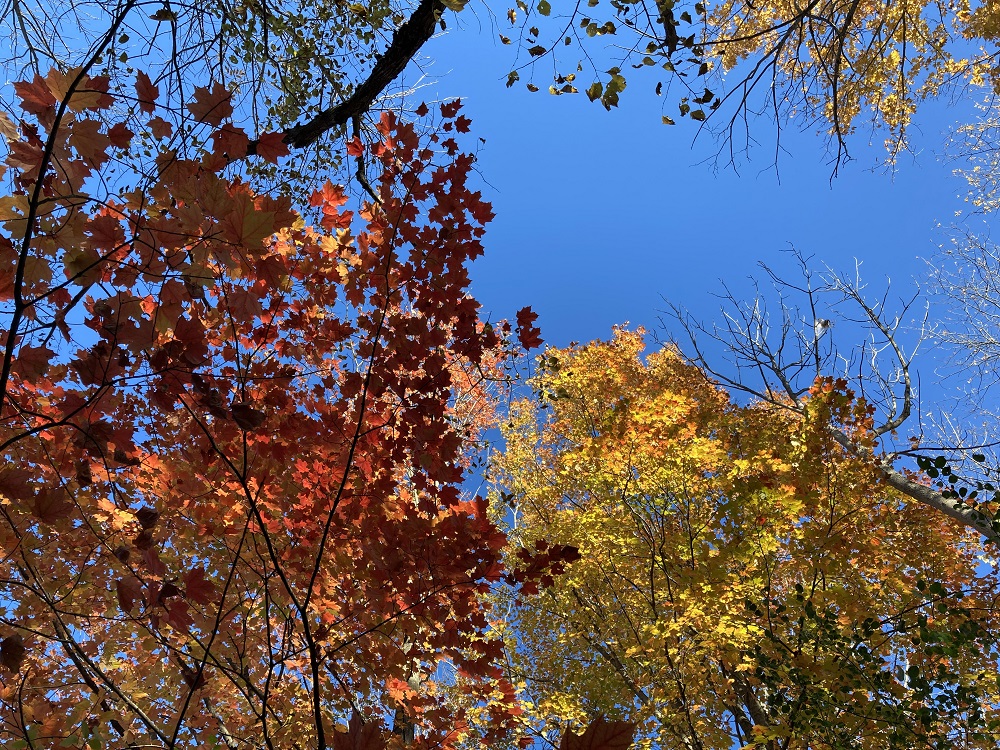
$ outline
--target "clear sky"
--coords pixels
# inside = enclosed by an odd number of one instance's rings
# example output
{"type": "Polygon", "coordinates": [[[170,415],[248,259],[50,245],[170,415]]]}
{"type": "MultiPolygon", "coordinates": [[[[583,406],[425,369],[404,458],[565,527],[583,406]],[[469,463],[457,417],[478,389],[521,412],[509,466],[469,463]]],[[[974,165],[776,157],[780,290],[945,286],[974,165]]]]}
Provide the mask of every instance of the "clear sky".
{"type": "Polygon", "coordinates": [[[956,109],[937,103],[919,111],[918,156],[903,156],[894,176],[876,166],[885,153],[879,136],[870,147],[863,132],[849,141],[855,158],[831,182],[831,166],[821,137],[787,128],[781,137],[785,150],[774,169],[774,123],[765,120],[752,124],[762,146],[737,171],[710,163],[720,146],[707,133],[694,142],[694,123],[664,126],[660,114],[676,115],[647,87],[629,84],[619,109],[608,112],[579,95],[557,97],[504,86],[514,52],[498,43],[496,32],[463,12],[463,25],[430,42],[426,99],[462,97],[475,134],[485,139],[478,163],[497,217],[487,233],[487,255],[474,266],[474,291],[495,320],[529,304],[539,313],[543,337],[555,346],[609,335],[612,325],[626,321],[654,328],[665,297],[704,318],[716,318],[721,278],[738,294],[751,292],[746,280],[760,261],[787,269],[789,246],[839,269],[851,270],[857,257],[874,289],[889,276],[900,291],[925,272],[924,260],[947,238],[935,225],[953,223],[963,184],[937,156],[956,109]]]}

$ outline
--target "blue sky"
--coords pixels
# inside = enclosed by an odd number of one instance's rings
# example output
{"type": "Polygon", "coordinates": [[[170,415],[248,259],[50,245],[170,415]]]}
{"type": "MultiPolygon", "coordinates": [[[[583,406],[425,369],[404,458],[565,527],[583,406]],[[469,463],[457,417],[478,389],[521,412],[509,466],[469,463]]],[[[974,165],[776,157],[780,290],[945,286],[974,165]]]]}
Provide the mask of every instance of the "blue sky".
{"type": "Polygon", "coordinates": [[[643,83],[630,84],[618,109],[608,112],[579,95],[557,97],[504,86],[515,51],[500,45],[494,32],[470,16],[463,26],[433,40],[426,50],[433,63],[424,67],[427,99],[462,97],[475,134],[486,139],[478,163],[497,217],[487,234],[487,255],[474,266],[474,290],[494,320],[529,304],[539,313],[543,336],[553,346],[608,336],[613,325],[624,321],[656,328],[663,296],[705,318],[717,317],[720,278],[737,294],[752,293],[746,280],[761,260],[779,269],[790,267],[789,246],[839,269],[852,270],[857,257],[874,289],[889,276],[899,292],[924,273],[924,261],[946,237],[935,225],[952,223],[965,185],[934,154],[942,150],[945,132],[960,109],[933,102],[918,112],[917,157],[903,156],[894,175],[877,166],[885,155],[880,136],[855,135],[849,144],[855,157],[833,180],[822,137],[787,127],[782,135],[783,150],[774,169],[774,124],[766,119],[752,124],[760,145],[738,171],[710,163],[720,146],[707,133],[695,140],[693,123],[664,127],[660,114],[676,114],[643,83]]]}

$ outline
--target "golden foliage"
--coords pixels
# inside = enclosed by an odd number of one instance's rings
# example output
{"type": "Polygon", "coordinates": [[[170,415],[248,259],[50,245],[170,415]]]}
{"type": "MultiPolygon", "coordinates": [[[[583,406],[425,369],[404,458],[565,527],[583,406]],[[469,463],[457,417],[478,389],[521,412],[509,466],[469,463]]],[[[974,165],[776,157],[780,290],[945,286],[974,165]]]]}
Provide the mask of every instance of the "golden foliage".
{"type": "Polygon", "coordinates": [[[883,485],[873,464],[848,454],[827,429],[833,423],[857,441],[870,443],[870,409],[840,382],[817,381],[804,416],[773,404],[738,405],[669,346],[643,358],[643,333],[617,330],[612,341],[545,353],[533,384],[539,398],[517,403],[504,430],[507,448],[496,464],[494,512],[507,523],[514,548],[532,548],[538,539],[578,546],[582,558],[549,588],[533,598],[499,597],[512,613],[505,626],[510,670],[526,704],[525,722],[541,735],[596,713],[635,721],[647,745],[728,749],[736,742],[776,748],[888,747],[893,741],[915,747],[962,734],[964,747],[992,747],[997,713],[997,651],[984,630],[996,627],[995,574],[980,569],[978,541],[943,517],[905,500],[883,485]]]}

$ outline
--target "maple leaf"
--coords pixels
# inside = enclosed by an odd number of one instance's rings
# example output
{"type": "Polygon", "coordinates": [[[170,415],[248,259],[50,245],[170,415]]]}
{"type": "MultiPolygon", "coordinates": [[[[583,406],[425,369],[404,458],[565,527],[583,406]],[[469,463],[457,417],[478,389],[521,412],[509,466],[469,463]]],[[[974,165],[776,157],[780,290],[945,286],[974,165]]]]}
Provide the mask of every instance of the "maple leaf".
{"type": "Polygon", "coordinates": [[[120,579],[116,582],[116,593],[119,605],[124,613],[131,614],[137,601],[145,604],[145,597],[143,593],[143,584],[141,580],[134,575],[130,574],[120,579]]]}
{"type": "Polygon", "coordinates": [[[154,138],[161,139],[169,137],[173,131],[173,125],[159,116],[148,121],[149,128],[154,138]]]}
{"type": "Polygon", "coordinates": [[[188,102],[187,108],[198,121],[214,126],[218,126],[233,113],[231,93],[220,82],[215,82],[210,90],[208,87],[196,87],[193,95],[194,101],[188,102]]]}
{"type": "Polygon", "coordinates": [[[32,513],[42,522],[51,525],[68,516],[75,506],[68,498],[65,488],[58,487],[56,488],[45,488],[37,493],[33,501],[32,513]]]}
{"type": "Polygon", "coordinates": [[[446,119],[453,119],[457,114],[463,105],[461,99],[457,99],[450,102],[441,104],[440,109],[442,117],[446,119]]]}
{"type": "Polygon", "coordinates": [[[141,111],[151,114],[155,109],[155,104],[159,94],[159,88],[152,83],[148,75],[144,71],[139,71],[136,77],[135,88],[141,111]]]}
{"type": "Polygon", "coordinates": [[[247,154],[249,140],[244,130],[228,123],[211,135],[214,153],[223,154],[230,159],[239,159],[247,154]]]}
{"type": "Polygon", "coordinates": [[[23,468],[9,465],[0,473],[0,494],[13,501],[26,502],[34,496],[34,491],[29,481],[31,477],[30,472],[23,468]]]}
{"type": "Polygon", "coordinates": [[[245,193],[238,193],[234,197],[232,208],[222,219],[222,225],[226,239],[234,243],[256,248],[263,244],[264,240],[274,234],[275,224],[275,217],[272,212],[259,210],[251,196],[245,193]]]}
{"type": "Polygon", "coordinates": [[[186,632],[194,625],[194,621],[190,614],[188,604],[182,600],[175,599],[166,604],[166,613],[165,620],[172,626],[179,631],[186,632]]]}
{"type": "Polygon", "coordinates": [[[271,132],[261,134],[258,138],[256,145],[255,153],[267,161],[274,164],[278,163],[279,158],[286,156],[290,153],[289,148],[284,139],[284,133],[280,132],[271,132]]]}
{"type": "Polygon", "coordinates": [[[540,330],[533,325],[538,316],[529,306],[521,309],[516,314],[518,339],[523,347],[528,350],[542,346],[543,341],[540,336],[540,330]]]}
{"type": "Polygon", "coordinates": [[[233,419],[241,429],[249,432],[254,431],[262,425],[266,419],[266,414],[244,403],[237,402],[232,404],[231,408],[231,412],[233,419]]]}
{"type": "Polygon", "coordinates": [[[117,148],[122,149],[128,149],[134,134],[124,123],[119,122],[114,124],[107,132],[107,137],[111,144],[117,148]]]}
{"type": "Polygon", "coordinates": [[[186,573],[183,580],[184,584],[184,593],[185,597],[197,603],[205,605],[209,604],[217,595],[216,589],[213,583],[206,579],[204,567],[199,567],[191,570],[186,573]]]}
{"type": "Polygon", "coordinates": [[[157,525],[160,515],[158,512],[151,508],[144,506],[134,512],[136,520],[139,522],[141,528],[145,530],[153,529],[157,525]]]}
{"type": "Polygon", "coordinates": [[[61,71],[55,68],[51,69],[45,79],[46,84],[56,101],[66,101],[67,108],[73,111],[81,111],[87,109],[95,110],[105,108],[112,105],[114,100],[108,93],[108,78],[103,76],[97,77],[91,77],[82,73],[82,68],[77,67],[65,71],[61,71]]]}
{"type": "Polygon", "coordinates": [[[31,82],[15,82],[13,86],[18,96],[21,100],[24,111],[39,117],[43,116],[52,111],[56,101],[44,79],[37,74],[31,82]]]}
{"type": "Polygon", "coordinates": [[[89,166],[96,168],[101,166],[108,158],[107,150],[111,143],[111,139],[103,132],[102,123],[92,119],[75,120],[71,125],[69,142],[89,166]]]}
{"type": "Polygon", "coordinates": [[[636,726],[629,722],[607,722],[602,717],[598,717],[588,727],[582,735],[577,735],[568,729],[563,736],[560,746],[560,750],[627,750],[632,744],[636,726]]]}
{"type": "Polygon", "coordinates": [[[0,664],[8,670],[12,672],[19,672],[24,659],[26,650],[22,638],[19,634],[14,634],[4,638],[0,643],[0,664]]]}
{"type": "Polygon", "coordinates": [[[29,346],[22,346],[18,351],[15,363],[16,370],[23,377],[29,380],[34,380],[44,376],[48,370],[50,361],[55,353],[46,346],[33,347],[29,346]]]}
{"type": "Polygon", "coordinates": [[[378,724],[374,722],[363,723],[358,712],[354,711],[349,722],[347,732],[337,731],[333,734],[333,750],[383,750],[386,746],[385,738],[378,724]]]}
{"type": "Polygon", "coordinates": [[[0,111],[0,133],[9,143],[18,142],[21,138],[21,134],[19,129],[5,112],[0,111]]]}

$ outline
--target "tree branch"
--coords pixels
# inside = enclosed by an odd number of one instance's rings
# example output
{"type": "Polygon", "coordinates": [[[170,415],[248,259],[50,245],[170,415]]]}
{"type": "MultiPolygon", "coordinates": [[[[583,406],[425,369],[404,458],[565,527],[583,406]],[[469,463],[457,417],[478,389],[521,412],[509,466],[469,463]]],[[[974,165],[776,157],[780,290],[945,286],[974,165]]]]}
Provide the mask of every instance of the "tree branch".
{"type": "MultiPolygon", "coordinates": [[[[403,71],[412,58],[432,36],[445,6],[438,0],[421,0],[412,16],[397,29],[389,46],[378,60],[367,79],[357,86],[352,95],[342,102],[321,112],[308,122],[290,127],[285,132],[283,141],[292,148],[304,148],[315,142],[329,130],[344,125],[352,119],[367,112],[377,98],[403,71]]],[[[249,152],[254,153],[256,144],[251,144],[249,152]]]]}

